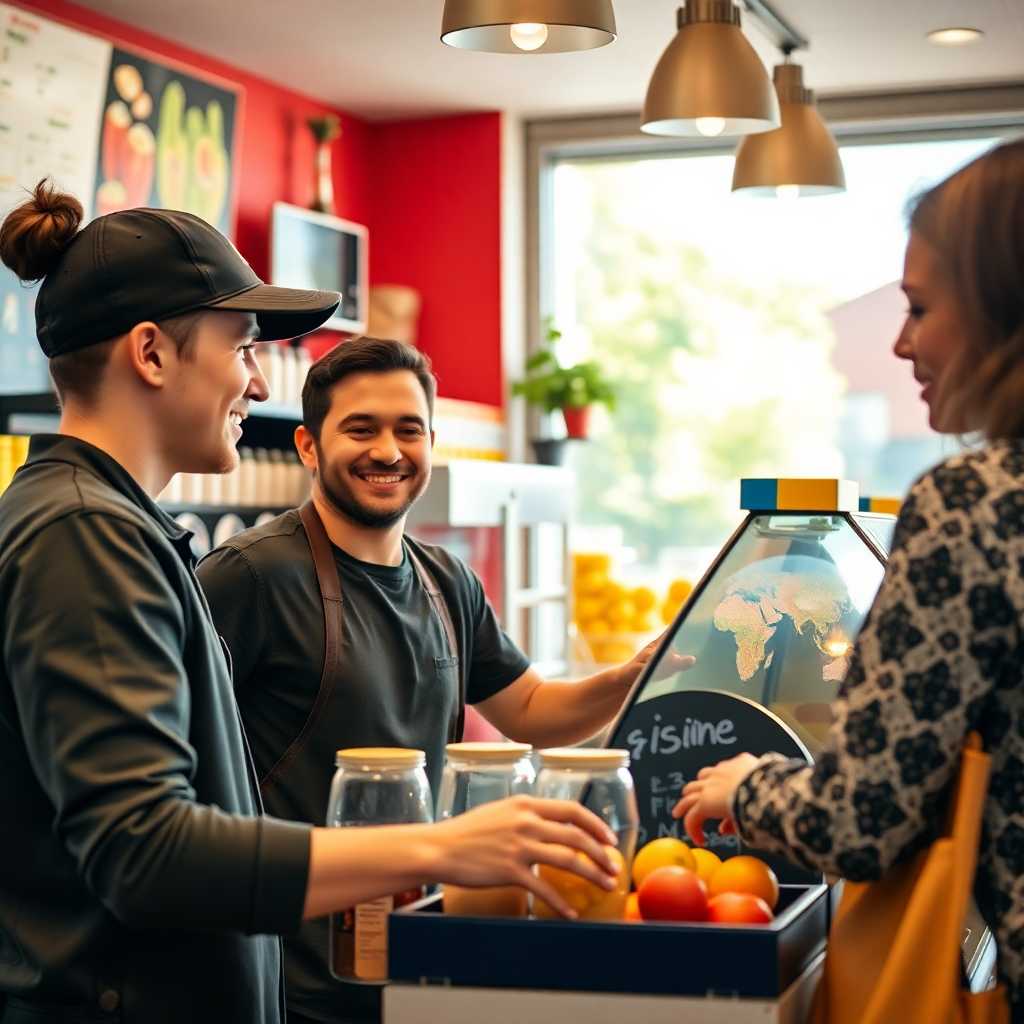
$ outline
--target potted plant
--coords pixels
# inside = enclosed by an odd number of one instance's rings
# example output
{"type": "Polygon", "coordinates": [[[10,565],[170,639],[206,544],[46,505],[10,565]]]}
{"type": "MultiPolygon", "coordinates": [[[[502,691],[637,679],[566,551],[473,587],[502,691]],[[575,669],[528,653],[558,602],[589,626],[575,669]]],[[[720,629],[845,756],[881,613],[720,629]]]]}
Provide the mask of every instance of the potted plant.
{"type": "Polygon", "coordinates": [[[613,409],[615,398],[614,390],[596,361],[584,361],[564,368],[558,361],[554,349],[562,334],[547,320],[542,346],[526,362],[526,377],[512,384],[512,393],[550,413],[560,410],[565,422],[567,438],[584,440],[587,436],[589,413],[592,406],[599,403],[613,409]]]}

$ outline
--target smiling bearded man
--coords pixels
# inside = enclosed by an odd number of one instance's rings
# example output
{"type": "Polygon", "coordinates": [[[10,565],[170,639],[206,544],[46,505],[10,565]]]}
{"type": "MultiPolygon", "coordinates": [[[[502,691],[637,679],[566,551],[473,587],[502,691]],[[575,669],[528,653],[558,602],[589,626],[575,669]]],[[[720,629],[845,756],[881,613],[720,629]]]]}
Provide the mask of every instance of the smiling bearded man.
{"type": "MultiPolygon", "coordinates": [[[[341,344],[313,365],[303,389],[303,422],[294,436],[301,459],[314,476],[311,502],[233,538],[207,556],[197,569],[215,620],[234,658],[236,692],[269,812],[299,821],[324,821],[336,750],[347,747],[387,746],[425,749],[432,792],[438,791],[446,743],[461,738],[465,704],[472,704],[506,736],[541,747],[575,743],[595,734],[614,716],[654,646],[650,645],[628,663],[573,683],[544,681],[500,627],[478,577],[460,560],[442,549],[404,536],[406,514],[430,481],[435,379],[424,354],[398,341],[357,338],[341,344]]],[[[311,921],[285,943],[289,1022],[374,1020],[379,1018],[379,987],[335,982],[327,967],[328,921],[311,921]]]]}

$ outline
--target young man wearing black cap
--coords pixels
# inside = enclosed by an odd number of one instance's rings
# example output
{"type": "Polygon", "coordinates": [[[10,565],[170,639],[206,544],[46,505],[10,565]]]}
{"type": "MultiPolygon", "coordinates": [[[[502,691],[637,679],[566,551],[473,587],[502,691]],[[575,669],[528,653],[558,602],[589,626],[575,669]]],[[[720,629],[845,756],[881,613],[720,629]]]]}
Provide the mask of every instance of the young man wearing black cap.
{"type": "Polygon", "coordinates": [[[576,805],[532,800],[508,802],[442,825],[349,830],[321,829],[264,817],[224,652],[194,575],[188,535],[152,501],[175,471],[218,472],[234,466],[241,419],[268,391],[252,355],[253,337],[279,338],[312,329],[332,314],[337,295],[270,288],[262,283],[224,237],[189,214],[146,209],[110,214],[79,230],[82,208],[43,184],[0,227],[0,257],[24,280],[43,279],[36,306],[37,332],[63,403],[59,434],[33,437],[28,460],[0,500],[0,820],[6,824],[0,860],[0,1022],[281,1023],[285,1014],[279,941],[271,935],[296,929],[302,920],[430,881],[521,884],[565,905],[529,868],[536,861],[567,866],[610,887],[607,829],[576,805]]]}

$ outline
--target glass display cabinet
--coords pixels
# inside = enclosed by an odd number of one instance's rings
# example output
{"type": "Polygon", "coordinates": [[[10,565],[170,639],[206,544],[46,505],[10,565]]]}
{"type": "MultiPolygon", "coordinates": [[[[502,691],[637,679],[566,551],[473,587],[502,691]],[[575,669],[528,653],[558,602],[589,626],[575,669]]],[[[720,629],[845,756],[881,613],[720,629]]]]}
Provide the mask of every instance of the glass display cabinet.
{"type": "Polygon", "coordinates": [[[847,668],[851,646],[880,584],[896,518],[860,510],[855,484],[841,481],[744,481],[741,487],[741,505],[749,513],[694,590],[633,696],[636,705],[682,690],[723,691],[754,701],[778,716],[813,754],[818,750],[830,719],[829,708],[847,668]],[[693,656],[697,661],[687,670],[676,671],[680,655],[693,656]]]}

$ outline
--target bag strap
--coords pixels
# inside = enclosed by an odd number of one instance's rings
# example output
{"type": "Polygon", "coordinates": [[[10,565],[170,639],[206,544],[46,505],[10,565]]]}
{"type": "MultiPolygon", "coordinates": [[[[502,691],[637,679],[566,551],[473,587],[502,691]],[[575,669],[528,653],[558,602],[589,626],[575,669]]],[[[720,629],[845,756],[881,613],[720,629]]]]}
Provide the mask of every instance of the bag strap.
{"type": "Polygon", "coordinates": [[[343,605],[340,580],[331,544],[313,501],[308,501],[299,508],[299,514],[311,552],[321,597],[324,620],[324,657],[319,687],[314,703],[300,732],[260,783],[261,790],[268,785],[300,751],[330,698],[336,678],[340,675],[343,620],[343,605]]]}
{"type": "Polygon", "coordinates": [[[458,712],[454,728],[449,731],[449,742],[458,742],[462,737],[464,731],[466,690],[465,667],[458,653],[455,629],[448,605],[434,578],[422,560],[413,549],[411,544],[405,545],[407,551],[421,585],[427,593],[435,613],[439,619],[446,637],[450,657],[456,660],[458,668],[458,712]]]}

